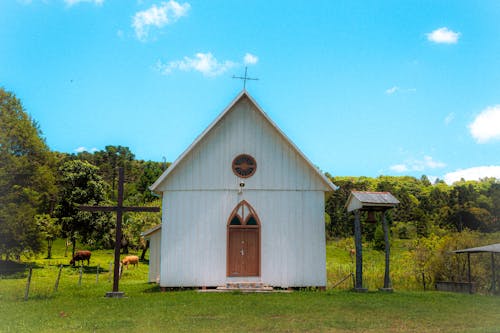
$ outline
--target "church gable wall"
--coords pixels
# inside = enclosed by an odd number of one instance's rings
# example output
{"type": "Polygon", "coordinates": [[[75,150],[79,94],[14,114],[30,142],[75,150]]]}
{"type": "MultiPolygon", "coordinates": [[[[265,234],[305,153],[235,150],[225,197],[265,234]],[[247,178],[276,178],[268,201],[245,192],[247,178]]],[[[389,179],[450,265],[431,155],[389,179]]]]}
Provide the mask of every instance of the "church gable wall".
{"type": "Polygon", "coordinates": [[[298,154],[260,113],[246,97],[239,100],[233,107],[191,151],[180,163],[159,187],[159,191],[186,190],[237,190],[241,179],[233,173],[231,167],[233,159],[238,155],[244,153],[253,156],[257,162],[257,171],[253,176],[244,180],[246,189],[301,190],[314,190],[323,191],[328,190],[316,173],[312,170],[304,159],[298,154]]]}

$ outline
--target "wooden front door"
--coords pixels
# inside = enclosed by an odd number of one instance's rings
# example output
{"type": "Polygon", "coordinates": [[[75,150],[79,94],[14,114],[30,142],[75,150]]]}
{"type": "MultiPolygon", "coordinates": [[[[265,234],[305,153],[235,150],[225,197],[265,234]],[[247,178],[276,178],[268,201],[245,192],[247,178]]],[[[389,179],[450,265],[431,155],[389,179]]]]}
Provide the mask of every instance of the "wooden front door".
{"type": "Polygon", "coordinates": [[[246,201],[242,201],[233,211],[227,225],[227,276],[234,277],[241,277],[260,276],[260,224],[257,216],[254,210],[246,201]]]}
{"type": "Polygon", "coordinates": [[[228,253],[229,265],[228,269],[229,276],[259,276],[259,236],[257,228],[230,228],[229,233],[229,244],[228,253]]]}

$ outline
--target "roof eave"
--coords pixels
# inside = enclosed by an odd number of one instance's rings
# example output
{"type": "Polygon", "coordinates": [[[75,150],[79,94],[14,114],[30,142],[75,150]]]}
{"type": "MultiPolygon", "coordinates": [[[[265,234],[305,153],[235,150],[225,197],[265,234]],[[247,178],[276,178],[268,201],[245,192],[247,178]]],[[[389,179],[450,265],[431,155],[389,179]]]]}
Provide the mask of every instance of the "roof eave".
{"type": "Polygon", "coordinates": [[[234,106],[239,100],[245,96],[254,104],[257,109],[285,141],[289,143],[292,148],[301,156],[306,163],[320,178],[326,187],[325,192],[331,192],[337,190],[339,187],[334,184],[319,170],[314,166],[311,162],[300,150],[273,121],[250,95],[244,88],[233,100],[217,117],[193,142],[148,189],[157,193],[162,193],[158,188],[168,176],[168,175],[172,173],[180,163],[198,144],[224,117],[234,106]]]}

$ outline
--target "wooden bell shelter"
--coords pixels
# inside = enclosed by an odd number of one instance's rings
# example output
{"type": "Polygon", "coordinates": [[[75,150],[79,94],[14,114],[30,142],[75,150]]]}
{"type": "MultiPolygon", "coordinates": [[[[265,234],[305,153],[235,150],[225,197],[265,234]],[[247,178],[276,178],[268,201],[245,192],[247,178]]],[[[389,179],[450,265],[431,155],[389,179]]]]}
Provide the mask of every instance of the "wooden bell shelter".
{"type": "Polygon", "coordinates": [[[392,286],[390,278],[390,262],[389,258],[390,254],[389,233],[386,217],[386,211],[397,206],[399,202],[390,192],[378,192],[352,191],[345,206],[348,212],[354,211],[355,217],[355,228],[354,232],[355,236],[356,264],[355,291],[367,291],[363,288],[362,269],[362,248],[361,227],[360,216],[361,212],[367,212],[367,222],[376,222],[376,212],[381,212],[384,235],[385,247],[385,265],[384,286],[379,290],[386,291],[392,291],[392,286]]]}

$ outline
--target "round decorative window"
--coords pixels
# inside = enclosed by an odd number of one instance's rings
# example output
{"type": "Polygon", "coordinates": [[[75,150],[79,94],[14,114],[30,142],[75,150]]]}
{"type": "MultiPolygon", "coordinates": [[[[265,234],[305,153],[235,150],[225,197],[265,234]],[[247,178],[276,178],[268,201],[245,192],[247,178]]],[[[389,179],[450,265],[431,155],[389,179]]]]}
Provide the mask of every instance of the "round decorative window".
{"type": "Polygon", "coordinates": [[[257,164],[255,159],[251,156],[247,154],[241,154],[234,158],[234,159],[232,163],[232,169],[235,174],[240,177],[245,178],[251,177],[255,172],[257,167],[257,164]]]}

